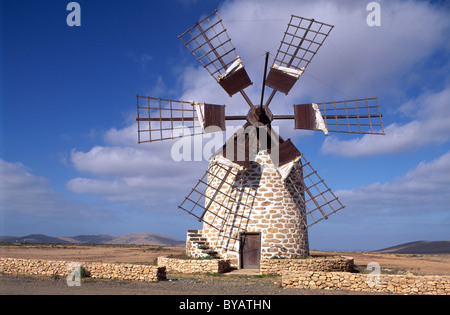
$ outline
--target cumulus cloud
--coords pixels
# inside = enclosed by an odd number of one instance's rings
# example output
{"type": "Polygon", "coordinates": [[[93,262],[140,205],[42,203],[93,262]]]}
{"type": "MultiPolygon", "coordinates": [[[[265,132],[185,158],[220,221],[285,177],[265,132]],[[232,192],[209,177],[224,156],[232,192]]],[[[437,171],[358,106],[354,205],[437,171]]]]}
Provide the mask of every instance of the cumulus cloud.
{"type": "Polygon", "coordinates": [[[433,161],[420,163],[417,167],[400,177],[384,184],[378,183],[349,190],[342,190],[335,192],[347,206],[349,208],[360,213],[380,215],[406,215],[429,214],[447,211],[450,203],[450,195],[447,190],[450,185],[450,151],[433,161]]]}
{"type": "Polygon", "coordinates": [[[334,136],[327,138],[323,144],[321,151],[324,153],[350,157],[372,156],[382,154],[394,154],[421,147],[432,144],[441,144],[447,142],[450,138],[450,125],[447,120],[450,114],[450,108],[448,104],[450,97],[450,86],[444,90],[436,93],[426,94],[408,102],[399,107],[398,116],[408,116],[414,118],[406,123],[393,123],[385,128],[386,136],[377,136],[365,135],[365,137],[348,140],[342,140],[334,136]]]}
{"type": "Polygon", "coordinates": [[[71,156],[71,160],[77,170],[81,172],[85,172],[96,175],[116,175],[139,174],[148,174],[149,171],[156,168],[155,166],[160,165],[161,168],[155,170],[157,171],[164,168],[158,163],[165,163],[162,159],[155,154],[158,151],[153,152],[131,147],[112,147],[96,146],[88,152],[84,152],[72,151],[71,156]]]}
{"type": "MultiPolygon", "coordinates": [[[[76,170],[90,177],[77,177],[67,182],[66,187],[70,192],[80,194],[89,194],[101,196],[105,200],[113,202],[126,202],[146,211],[165,211],[176,208],[182,201],[182,196],[187,195],[189,188],[193,187],[206,170],[207,162],[176,162],[172,156],[172,146],[180,140],[160,142],[138,146],[95,146],[89,152],[72,151],[70,158],[71,163],[76,170]]],[[[118,144],[127,139],[130,128],[107,131],[106,138],[110,139],[110,135],[115,134],[109,141],[118,144]]],[[[191,138],[186,138],[186,143],[191,144],[191,138]]]]}
{"type": "Polygon", "coordinates": [[[13,214],[25,215],[37,218],[75,218],[79,219],[84,218],[98,218],[107,216],[105,209],[77,201],[71,200],[51,188],[48,179],[31,174],[28,168],[21,163],[11,163],[0,159],[0,185],[1,199],[0,210],[5,214],[13,214]]]}

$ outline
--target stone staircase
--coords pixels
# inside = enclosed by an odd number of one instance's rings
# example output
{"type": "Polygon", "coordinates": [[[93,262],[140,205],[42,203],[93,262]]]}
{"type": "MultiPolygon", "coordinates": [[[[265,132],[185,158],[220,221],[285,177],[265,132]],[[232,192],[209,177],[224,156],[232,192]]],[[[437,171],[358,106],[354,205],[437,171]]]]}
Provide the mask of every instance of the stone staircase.
{"type": "Polygon", "coordinates": [[[215,259],[219,259],[221,258],[217,252],[211,249],[208,242],[206,238],[204,238],[202,234],[202,230],[194,229],[188,229],[187,236],[187,244],[189,244],[188,255],[195,258],[206,257],[210,257],[215,259]]]}

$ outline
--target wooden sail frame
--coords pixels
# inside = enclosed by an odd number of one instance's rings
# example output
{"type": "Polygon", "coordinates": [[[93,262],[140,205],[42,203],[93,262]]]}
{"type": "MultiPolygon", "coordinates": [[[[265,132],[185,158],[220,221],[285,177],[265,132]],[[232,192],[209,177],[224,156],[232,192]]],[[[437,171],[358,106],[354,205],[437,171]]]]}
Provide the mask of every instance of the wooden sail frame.
{"type": "Polygon", "coordinates": [[[276,55],[272,66],[266,81],[266,85],[287,95],[313,59],[334,27],[335,26],[314,20],[292,15],[276,55]]]}
{"type": "Polygon", "coordinates": [[[359,134],[384,135],[384,129],[382,121],[382,115],[379,107],[378,98],[367,98],[350,100],[326,102],[308,104],[294,105],[294,111],[295,129],[318,130],[318,118],[323,118],[323,128],[328,132],[359,134]],[[314,104],[316,106],[316,112],[314,109],[314,104]],[[317,115],[317,111],[321,114],[317,115]]]}
{"type": "Polygon", "coordinates": [[[142,96],[137,95],[137,111],[138,137],[138,143],[149,143],[158,141],[171,140],[179,138],[193,136],[216,131],[225,131],[225,106],[212,104],[198,103],[191,101],[183,101],[142,96]]]}
{"type": "Polygon", "coordinates": [[[244,213],[251,213],[252,205],[256,197],[256,193],[244,185],[246,184],[245,172],[242,172],[240,167],[236,165],[217,162],[211,164],[206,172],[189,194],[180,205],[179,208],[198,219],[199,221],[207,224],[215,229],[223,232],[224,230],[245,231],[246,223],[250,219],[244,213]],[[227,218],[231,215],[240,220],[233,220],[232,226],[229,226],[227,218]],[[210,210],[214,207],[214,211],[210,210]]]}
{"type": "Polygon", "coordinates": [[[242,94],[247,98],[243,90],[252,84],[252,83],[237,53],[218,13],[216,10],[179,36],[183,43],[202,65],[230,96],[242,91],[242,94]]]}
{"type": "Polygon", "coordinates": [[[308,229],[312,226],[323,220],[327,220],[329,216],[345,208],[345,207],[335,195],[318,173],[306,159],[302,154],[298,162],[295,163],[290,174],[286,177],[285,182],[295,191],[294,195],[300,197],[303,205],[306,207],[306,215],[304,224],[306,225],[308,229]]]}

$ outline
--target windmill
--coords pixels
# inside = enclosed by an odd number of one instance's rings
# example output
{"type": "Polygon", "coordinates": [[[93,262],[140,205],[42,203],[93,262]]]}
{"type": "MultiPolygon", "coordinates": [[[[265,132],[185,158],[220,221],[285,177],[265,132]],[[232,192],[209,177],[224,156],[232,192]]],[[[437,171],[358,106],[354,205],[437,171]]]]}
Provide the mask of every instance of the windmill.
{"type": "Polygon", "coordinates": [[[273,120],[294,120],[296,130],[318,130],[327,135],[331,132],[361,134],[384,135],[382,120],[377,98],[370,98],[294,105],[293,115],[274,115],[269,107],[277,92],[287,95],[305,71],[335,26],[314,20],[292,15],[285,33],[268,74],[269,53],[266,54],[263,83],[260,103],[255,105],[244,91],[253,84],[216,10],[179,36],[183,43],[230,97],[240,93],[249,108],[247,115],[239,116],[225,116],[225,105],[137,96],[138,143],[145,143],[175,139],[226,130],[226,121],[245,121],[244,125],[211,157],[208,169],[179,207],[203,223],[203,230],[188,230],[187,253],[192,256],[214,255],[228,259],[243,268],[258,268],[259,260],[276,256],[295,257],[309,255],[308,229],[344,207],[310,163],[289,139],[283,139],[271,125],[273,120]],[[270,95],[264,103],[265,87],[273,89],[270,95]]]}

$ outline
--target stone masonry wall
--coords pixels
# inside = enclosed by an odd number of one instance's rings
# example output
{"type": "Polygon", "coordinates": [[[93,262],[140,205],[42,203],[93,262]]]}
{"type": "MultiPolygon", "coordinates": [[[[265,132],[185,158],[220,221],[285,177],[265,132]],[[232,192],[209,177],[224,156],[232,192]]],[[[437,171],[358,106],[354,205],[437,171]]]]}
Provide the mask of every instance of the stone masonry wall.
{"type": "Polygon", "coordinates": [[[186,244],[186,255],[187,255],[193,258],[198,258],[207,257],[207,255],[203,253],[202,249],[198,248],[198,245],[194,242],[193,242],[188,238],[187,237],[186,244]]]}
{"type": "Polygon", "coordinates": [[[8,258],[0,258],[0,273],[5,274],[16,274],[50,276],[68,276],[74,269],[74,264],[79,264],[87,273],[89,277],[94,278],[114,279],[123,280],[154,281],[166,280],[166,273],[164,268],[159,268],[155,266],[141,265],[92,262],[77,262],[57,261],[35,260],[8,258]]]}
{"type": "Polygon", "coordinates": [[[260,269],[262,274],[275,274],[282,275],[286,271],[292,272],[305,271],[324,271],[328,272],[332,271],[336,272],[340,271],[345,272],[352,272],[354,267],[354,262],[353,258],[343,257],[317,257],[319,258],[297,259],[262,259],[260,269]]]}
{"type": "MultiPolygon", "coordinates": [[[[277,169],[270,159],[270,155],[265,151],[261,151],[256,155],[255,160],[245,172],[245,181],[237,184],[245,186],[245,195],[234,194],[233,187],[234,183],[225,182],[220,190],[228,191],[231,196],[230,201],[220,199],[223,195],[217,194],[215,198],[218,202],[211,205],[210,210],[206,215],[206,221],[210,222],[214,221],[218,230],[205,223],[203,227],[203,237],[207,238],[210,245],[222,258],[231,260],[235,266],[239,259],[240,232],[261,232],[261,258],[271,258],[275,256],[281,256],[287,258],[295,258],[309,255],[309,247],[307,230],[305,226],[306,218],[304,206],[301,202],[301,197],[297,195],[286,185],[277,169]],[[226,209],[220,204],[231,204],[233,208],[239,205],[232,200],[241,200],[245,197],[246,207],[226,209]],[[226,218],[226,221],[218,219],[219,217],[226,218]]],[[[220,170],[223,174],[209,183],[213,187],[219,186],[221,176],[225,175],[225,170],[220,170]]],[[[208,188],[205,193],[208,197],[214,195],[215,189],[208,188]]],[[[233,169],[232,174],[239,173],[238,169],[233,169]]]]}
{"type": "Polygon", "coordinates": [[[224,273],[230,270],[230,260],[204,259],[200,260],[196,259],[177,259],[165,257],[158,257],[158,267],[165,267],[167,272],[192,273],[224,273]]]}
{"type": "Polygon", "coordinates": [[[196,259],[197,258],[202,258],[209,257],[208,253],[204,253],[204,248],[199,247],[204,246],[209,247],[209,244],[204,242],[202,239],[200,239],[199,235],[202,235],[202,230],[196,229],[189,229],[187,234],[186,241],[186,255],[191,257],[192,258],[196,259]]]}
{"type": "Polygon", "coordinates": [[[285,271],[282,275],[282,286],[288,288],[316,289],[335,290],[344,290],[368,292],[388,293],[411,294],[450,295],[450,276],[425,276],[403,275],[379,275],[379,278],[371,274],[361,274],[342,272],[323,272],[315,271],[293,272],[285,271]]]}

